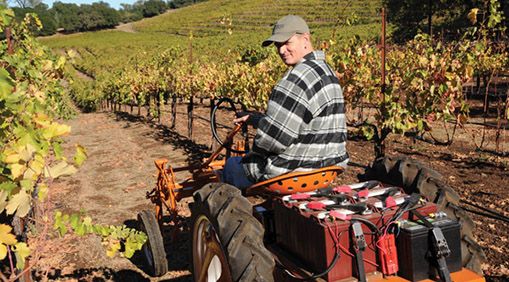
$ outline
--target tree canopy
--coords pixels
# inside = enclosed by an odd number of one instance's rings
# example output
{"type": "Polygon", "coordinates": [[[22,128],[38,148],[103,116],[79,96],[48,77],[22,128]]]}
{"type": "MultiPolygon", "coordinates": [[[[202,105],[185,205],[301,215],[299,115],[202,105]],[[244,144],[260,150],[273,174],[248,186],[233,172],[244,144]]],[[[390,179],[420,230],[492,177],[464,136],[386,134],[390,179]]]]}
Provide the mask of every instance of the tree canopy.
{"type": "Polygon", "coordinates": [[[46,4],[41,4],[41,0],[13,0],[10,2],[16,5],[13,9],[18,20],[24,18],[27,13],[36,13],[44,26],[41,30],[32,30],[38,35],[49,35],[53,34],[59,29],[66,33],[95,30],[109,28],[113,28],[121,22],[127,22],[139,20],[145,17],[151,17],[162,13],[170,7],[162,0],[157,0],[139,1],[132,5],[126,4],[122,4],[122,8],[118,11],[111,7],[105,2],[97,2],[90,4],[83,4],[79,5],[71,3],[64,3],[57,0],[50,9],[46,4]]]}
{"type": "Polygon", "coordinates": [[[498,2],[502,12],[505,16],[501,25],[507,26],[507,19],[509,16],[509,5],[506,1],[494,0],[430,0],[426,1],[418,0],[384,0],[384,5],[388,11],[388,21],[396,27],[393,33],[393,39],[397,42],[402,42],[413,38],[419,31],[434,34],[440,34],[447,37],[455,37],[460,36],[467,27],[471,27],[472,25],[467,16],[472,9],[477,8],[479,13],[482,18],[487,18],[492,11],[490,9],[492,2],[498,2]]]}

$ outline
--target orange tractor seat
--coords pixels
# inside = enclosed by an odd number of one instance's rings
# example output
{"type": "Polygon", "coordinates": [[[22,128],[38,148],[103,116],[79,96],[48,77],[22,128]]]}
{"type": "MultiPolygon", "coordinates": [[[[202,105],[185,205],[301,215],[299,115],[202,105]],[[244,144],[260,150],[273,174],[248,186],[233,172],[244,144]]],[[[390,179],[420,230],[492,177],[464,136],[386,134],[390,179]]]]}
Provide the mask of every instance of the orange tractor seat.
{"type": "Polygon", "coordinates": [[[255,193],[263,191],[284,195],[299,193],[315,191],[315,190],[328,187],[335,179],[338,175],[344,171],[344,168],[339,166],[330,166],[309,171],[296,171],[285,174],[263,181],[257,183],[247,188],[247,193],[255,193]]]}

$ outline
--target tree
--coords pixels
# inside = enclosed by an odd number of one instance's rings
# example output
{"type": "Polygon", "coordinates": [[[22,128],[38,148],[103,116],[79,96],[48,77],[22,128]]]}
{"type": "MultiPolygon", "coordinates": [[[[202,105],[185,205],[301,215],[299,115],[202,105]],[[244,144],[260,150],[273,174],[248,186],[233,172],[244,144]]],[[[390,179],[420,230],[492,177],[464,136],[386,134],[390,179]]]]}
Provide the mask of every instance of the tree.
{"type": "Polygon", "coordinates": [[[23,8],[33,8],[40,4],[41,4],[42,1],[40,0],[15,0],[13,1],[18,7],[23,8]]]}
{"type": "Polygon", "coordinates": [[[32,32],[37,35],[50,35],[56,33],[56,24],[54,16],[52,12],[48,10],[48,6],[42,3],[32,8],[27,8],[15,7],[11,9],[15,12],[15,17],[18,21],[22,21],[27,13],[36,13],[42,24],[42,29],[37,31],[37,28],[33,27],[32,32]]]}
{"type": "MultiPolygon", "coordinates": [[[[435,30],[434,34],[440,33],[446,36],[459,36],[464,29],[471,26],[468,20],[467,15],[472,8],[480,8],[485,12],[490,0],[430,0],[426,1],[418,0],[384,0],[384,5],[388,11],[388,21],[396,26],[393,35],[393,39],[397,42],[403,42],[413,38],[419,31],[430,34],[430,30],[435,30]]],[[[504,10],[506,19],[509,16],[507,7],[501,4],[504,10]]],[[[505,1],[498,1],[502,3],[505,1]]]]}
{"type": "Polygon", "coordinates": [[[98,28],[112,28],[119,24],[120,18],[119,12],[110,7],[108,3],[103,2],[99,2],[97,3],[93,3],[92,5],[92,9],[101,16],[102,19],[97,27],[98,28]]]}
{"type": "Polygon", "coordinates": [[[55,2],[52,7],[52,11],[54,15],[56,23],[59,28],[63,28],[67,32],[74,32],[79,30],[81,25],[78,15],[80,8],[77,4],[70,4],[59,2],[55,2]]]}
{"type": "Polygon", "coordinates": [[[149,0],[144,3],[142,11],[144,17],[150,17],[158,15],[166,11],[167,7],[166,3],[161,0],[149,0]]]}

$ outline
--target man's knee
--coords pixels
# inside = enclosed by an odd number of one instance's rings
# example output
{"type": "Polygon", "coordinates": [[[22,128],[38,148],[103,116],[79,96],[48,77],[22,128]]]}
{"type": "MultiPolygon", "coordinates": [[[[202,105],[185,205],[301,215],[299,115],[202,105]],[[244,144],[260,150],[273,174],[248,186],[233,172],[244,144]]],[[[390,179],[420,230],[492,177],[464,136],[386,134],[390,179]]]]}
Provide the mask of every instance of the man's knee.
{"type": "Polygon", "coordinates": [[[244,170],[242,163],[242,157],[232,157],[227,159],[223,172],[223,182],[231,184],[241,189],[244,189],[252,185],[252,182],[248,178],[244,170]]]}

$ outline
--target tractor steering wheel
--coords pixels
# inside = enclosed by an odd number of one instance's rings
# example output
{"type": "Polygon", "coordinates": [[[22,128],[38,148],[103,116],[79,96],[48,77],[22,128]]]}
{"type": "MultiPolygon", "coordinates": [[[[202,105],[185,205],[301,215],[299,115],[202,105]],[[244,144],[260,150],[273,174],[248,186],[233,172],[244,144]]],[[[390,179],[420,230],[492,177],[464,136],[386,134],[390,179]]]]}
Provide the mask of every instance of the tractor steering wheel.
{"type": "Polygon", "coordinates": [[[228,150],[235,153],[244,154],[248,152],[248,136],[247,132],[248,130],[247,123],[242,123],[242,134],[245,138],[246,144],[246,150],[237,150],[232,148],[232,144],[233,144],[232,140],[221,140],[218,134],[217,130],[216,115],[217,111],[224,102],[229,104],[228,110],[235,112],[236,117],[239,112],[234,104],[239,104],[241,107],[241,111],[246,112],[247,110],[246,106],[241,103],[235,103],[232,99],[225,97],[219,99],[219,100],[214,106],[211,115],[210,122],[212,133],[214,138],[220,145],[224,147],[228,150]]]}

